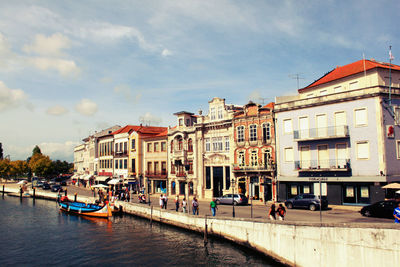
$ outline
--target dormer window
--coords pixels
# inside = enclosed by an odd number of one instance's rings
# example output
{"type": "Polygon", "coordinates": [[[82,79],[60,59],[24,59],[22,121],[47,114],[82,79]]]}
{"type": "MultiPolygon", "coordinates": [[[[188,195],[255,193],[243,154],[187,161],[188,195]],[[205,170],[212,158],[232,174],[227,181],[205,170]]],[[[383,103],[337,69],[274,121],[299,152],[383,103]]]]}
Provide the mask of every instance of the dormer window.
{"type": "Polygon", "coordinates": [[[179,126],[183,126],[183,119],[181,117],[179,120],[179,126]]]}
{"type": "Polygon", "coordinates": [[[216,112],[214,107],[213,106],[210,110],[210,118],[211,120],[215,120],[216,118],[216,112]]]}

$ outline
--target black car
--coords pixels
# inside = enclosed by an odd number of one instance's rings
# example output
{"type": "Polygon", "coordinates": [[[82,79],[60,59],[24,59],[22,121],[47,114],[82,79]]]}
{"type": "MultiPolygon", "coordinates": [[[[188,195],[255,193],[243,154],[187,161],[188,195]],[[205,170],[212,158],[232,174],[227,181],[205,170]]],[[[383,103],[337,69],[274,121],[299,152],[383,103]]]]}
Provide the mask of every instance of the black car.
{"type": "Polygon", "coordinates": [[[51,191],[54,192],[63,192],[63,190],[62,186],[58,184],[55,184],[51,186],[51,191]]]}
{"type": "MultiPolygon", "coordinates": [[[[306,208],[312,211],[314,211],[320,208],[320,201],[319,196],[312,194],[302,194],[292,198],[288,199],[285,201],[285,205],[288,209],[295,208],[306,208]]],[[[327,209],[328,207],[328,201],[326,197],[327,196],[322,196],[322,203],[321,208],[323,209],[327,209]]]]}
{"type": "Polygon", "coordinates": [[[46,183],[43,183],[42,188],[42,189],[46,190],[51,189],[50,184],[46,183]]]}
{"type": "Polygon", "coordinates": [[[393,214],[395,208],[398,207],[399,201],[389,200],[385,200],[387,201],[380,201],[370,205],[363,207],[360,211],[360,212],[363,216],[370,217],[375,217],[390,218],[394,219],[393,214]]]}

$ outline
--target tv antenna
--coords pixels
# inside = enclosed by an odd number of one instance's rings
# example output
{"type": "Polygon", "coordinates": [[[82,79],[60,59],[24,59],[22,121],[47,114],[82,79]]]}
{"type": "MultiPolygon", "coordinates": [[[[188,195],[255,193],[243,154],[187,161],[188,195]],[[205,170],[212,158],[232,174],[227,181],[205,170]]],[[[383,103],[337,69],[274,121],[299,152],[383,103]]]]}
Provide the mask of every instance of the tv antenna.
{"type": "Polygon", "coordinates": [[[297,74],[292,74],[288,75],[290,78],[298,80],[297,81],[297,89],[299,89],[299,81],[300,79],[304,79],[304,77],[302,77],[302,73],[295,73],[297,74]]]}

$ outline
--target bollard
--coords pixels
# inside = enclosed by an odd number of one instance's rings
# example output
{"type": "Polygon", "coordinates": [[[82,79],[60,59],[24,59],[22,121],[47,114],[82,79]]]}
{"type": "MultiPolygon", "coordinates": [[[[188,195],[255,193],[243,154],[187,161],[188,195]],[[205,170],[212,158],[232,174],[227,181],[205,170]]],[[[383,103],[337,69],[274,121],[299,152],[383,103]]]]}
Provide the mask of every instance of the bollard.
{"type": "Polygon", "coordinates": [[[152,220],[153,210],[153,206],[151,206],[151,212],[150,221],[150,225],[152,225],[152,220]]]}
{"type": "Polygon", "coordinates": [[[77,200],[77,193],[75,193],[74,196],[74,202],[78,201],[77,200]]]}
{"type": "Polygon", "coordinates": [[[34,187],[33,190],[33,198],[35,201],[35,193],[36,187],[34,187]]]}
{"type": "Polygon", "coordinates": [[[205,215],[205,221],[204,236],[204,246],[206,246],[208,242],[208,236],[207,221],[207,215],[205,215]]]}
{"type": "Polygon", "coordinates": [[[3,183],[3,196],[5,193],[5,185],[3,183]]]}
{"type": "Polygon", "coordinates": [[[20,191],[20,198],[22,199],[23,190],[21,186],[20,191]]]}

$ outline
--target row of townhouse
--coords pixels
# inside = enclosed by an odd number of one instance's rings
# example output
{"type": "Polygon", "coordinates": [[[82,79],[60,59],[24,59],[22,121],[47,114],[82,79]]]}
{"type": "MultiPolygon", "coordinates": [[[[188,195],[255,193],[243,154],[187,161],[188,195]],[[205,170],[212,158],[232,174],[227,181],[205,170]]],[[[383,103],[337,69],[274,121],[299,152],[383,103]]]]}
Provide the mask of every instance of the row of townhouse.
{"type": "Polygon", "coordinates": [[[96,181],[105,183],[121,182],[154,193],[166,193],[170,195],[195,195],[205,200],[234,192],[264,201],[271,200],[282,200],[304,193],[326,194],[331,204],[355,204],[370,203],[386,197],[382,185],[400,180],[400,66],[377,62],[373,60],[361,60],[335,69],[299,91],[297,95],[276,97],[276,102],[263,106],[250,102],[243,106],[226,104],[225,99],[214,98],[210,101],[207,114],[183,111],[175,113],[176,127],[127,126],[108,129],[83,140],[85,144],[75,147],[75,169],[78,173],[84,171],[96,181]],[[93,152],[84,153],[90,147],[93,152]]]}

